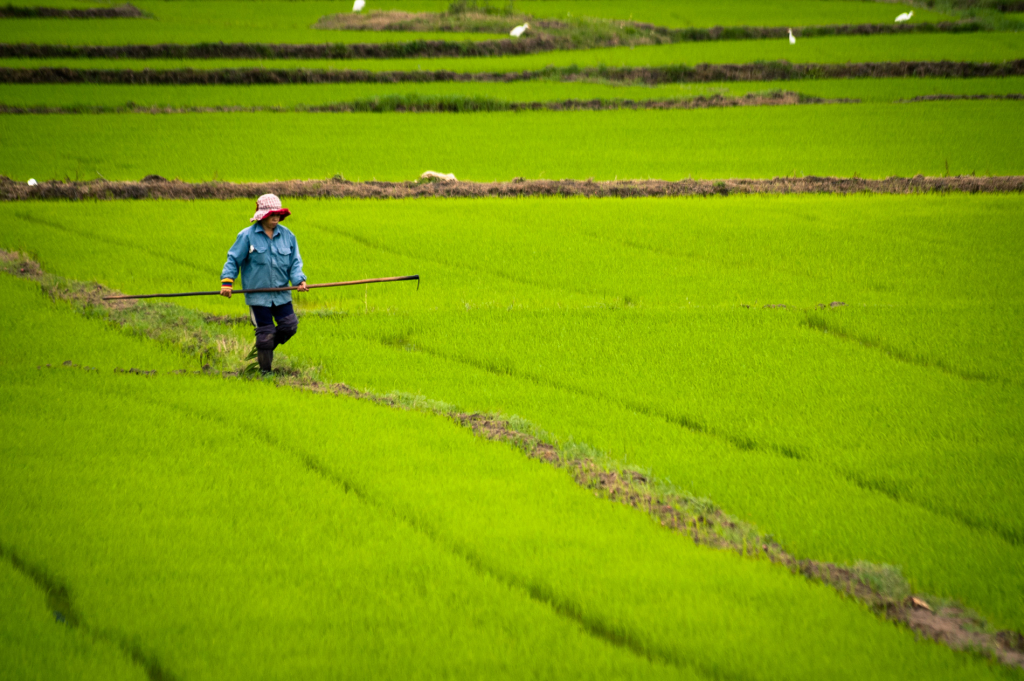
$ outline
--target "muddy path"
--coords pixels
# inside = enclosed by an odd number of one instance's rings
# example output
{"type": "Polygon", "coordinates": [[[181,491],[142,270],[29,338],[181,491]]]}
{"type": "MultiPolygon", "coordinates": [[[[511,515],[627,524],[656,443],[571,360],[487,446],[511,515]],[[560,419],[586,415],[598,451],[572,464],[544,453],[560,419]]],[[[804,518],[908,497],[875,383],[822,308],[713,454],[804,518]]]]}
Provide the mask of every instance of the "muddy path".
{"type": "Polygon", "coordinates": [[[253,183],[207,182],[190,183],[151,175],[140,181],[115,182],[99,180],[85,182],[48,181],[32,186],[0,176],[0,201],[51,200],[60,201],[146,199],[216,199],[255,198],[267,192],[289,197],[390,199],[441,197],[448,198],[519,197],[533,196],[606,198],[655,197],[704,197],[746,194],[826,194],[1019,193],[1024,191],[1024,176],[891,177],[881,180],[810,176],[798,178],[702,180],[683,180],[676,182],[653,180],[594,181],[590,180],[524,180],[519,178],[506,182],[461,182],[429,181],[387,182],[350,182],[337,175],[334,179],[253,183]]]}
{"type": "Polygon", "coordinates": [[[382,72],[351,70],[243,68],[239,69],[163,69],[159,70],[111,69],[86,69],[55,67],[27,68],[0,68],[0,83],[176,84],[183,85],[346,83],[480,82],[509,82],[543,80],[615,82],[654,85],[677,83],[743,82],[789,80],[852,78],[974,78],[1024,75],[1024,59],[999,63],[959,62],[899,62],[824,64],[794,64],[784,61],[743,64],[707,64],[633,68],[629,67],[549,68],[533,71],[497,73],[465,73],[450,71],[386,71],[382,72]]]}

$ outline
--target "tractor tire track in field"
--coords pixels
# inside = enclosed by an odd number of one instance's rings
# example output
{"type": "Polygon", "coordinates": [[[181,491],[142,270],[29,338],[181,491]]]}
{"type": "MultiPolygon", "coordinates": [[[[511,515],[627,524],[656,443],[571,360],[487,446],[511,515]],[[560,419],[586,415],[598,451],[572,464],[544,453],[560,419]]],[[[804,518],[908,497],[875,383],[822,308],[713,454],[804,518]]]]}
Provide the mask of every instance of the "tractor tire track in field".
{"type": "Polygon", "coordinates": [[[0,175],[0,201],[48,200],[59,201],[140,199],[216,199],[255,198],[268,192],[284,197],[394,199],[438,197],[443,198],[524,197],[532,196],[612,198],[650,197],[704,197],[758,194],[831,194],[1024,193],[1024,176],[891,177],[881,180],[812,176],[763,179],[681,180],[676,182],[661,180],[527,180],[520,178],[503,182],[482,182],[462,181],[350,182],[339,176],[332,179],[242,183],[216,182],[192,183],[150,175],[138,182],[97,180],[80,182],[49,180],[31,186],[0,175]]]}
{"type": "Polygon", "coordinates": [[[13,568],[28,578],[45,594],[46,604],[57,622],[69,627],[80,629],[94,640],[112,643],[122,650],[134,663],[142,667],[150,681],[175,681],[176,677],[160,664],[159,660],[142,649],[137,642],[129,642],[128,638],[110,631],[94,628],[85,623],[75,608],[71,598],[69,588],[44,568],[23,559],[9,547],[0,543],[0,558],[8,561],[13,568]]]}
{"type": "MultiPolygon", "coordinates": [[[[797,560],[768,538],[762,538],[752,526],[732,519],[707,499],[697,499],[672,492],[656,491],[646,475],[615,465],[602,465],[586,452],[561,450],[546,439],[546,435],[520,431],[499,415],[461,413],[426,401],[412,404],[396,395],[381,395],[355,390],[343,384],[324,384],[295,373],[278,378],[280,386],[364,400],[392,408],[416,409],[449,418],[487,439],[506,441],[523,450],[527,455],[570,472],[578,484],[606,499],[626,504],[649,514],[661,524],[709,547],[734,551],[745,557],[771,559],[808,578],[828,584],[846,595],[864,601],[876,613],[957,650],[980,651],[1008,665],[1024,667],[1024,636],[1014,631],[982,632],[983,623],[956,605],[933,611],[921,598],[896,594],[876,589],[877,568],[850,568],[812,560],[797,560]]],[[[470,552],[455,553],[474,567],[554,608],[561,615],[574,619],[589,632],[650,659],[657,659],[646,646],[606,627],[599,621],[584,620],[576,609],[557,600],[556,596],[543,587],[519,585],[516,579],[496,573],[470,552]]],[[[72,302],[79,311],[100,303],[99,296],[113,292],[101,287],[54,288],[54,279],[28,258],[0,249],[0,269],[43,285],[51,294],[72,302]]],[[[335,475],[337,484],[366,502],[388,508],[350,481],[338,476],[316,459],[305,458],[302,465],[320,475],[335,475]]],[[[159,664],[136,648],[126,651],[147,668],[151,680],[173,679],[159,664]]],[[[434,529],[416,526],[411,519],[401,518],[435,542],[446,545],[434,529]]],[[[92,370],[67,361],[55,370],[92,370]]],[[[121,372],[148,378],[157,372],[135,369],[121,372]]],[[[236,381],[241,371],[219,372],[225,378],[236,381]]],[[[134,306],[129,302],[108,303],[113,310],[134,306]]],[[[685,427],[704,428],[700,423],[680,423],[685,427]]],[[[217,373],[206,367],[197,374],[217,373]]],[[[665,661],[678,666],[669,654],[665,661]]],[[[272,433],[263,434],[274,445],[272,433]]]]}
{"type": "Polygon", "coordinates": [[[866,348],[879,351],[897,361],[925,368],[938,370],[949,375],[955,376],[967,381],[1001,382],[1013,384],[1020,383],[994,374],[965,370],[952,365],[940,358],[927,358],[907,352],[894,345],[866,336],[846,331],[831,323],[822,316],[808,315],[802,324],[806,328],[828,334],[840,339],[858,344],[866,348]]]}
{"type": "Polygon", "coordinates": [[[878,62],[837,64],[825,63],[756,62],[745,64],[707,64],[652,67],[552,67],[531,71],[507,72],[403,71],[244,68],[238,69],[84,69],[60,67],[0,68],[0,83],[199,84],[205,85],[244,84],[459,82],[505,82],[543,80],[618,82],[655,85],[679,83],[746,82],[813,79],[918,77],[923,78],[973,78],[1024,75],[1024,59],[998,63],[935,61],[878,62]]]}
{"type": "MultiPolygon", "coordinates": [[[[259,112],[278,113],[468,113],[510,111],[597,111],[626,109],[635,110],[684,110],[714,108],[731,108],[745,106],[779,106],[813,104],[853,104],[861,102],[855,99],[825,99],[789,91],[763,93],[751,93],[738,97],[717,95],[686,98],[648,100],[608,99],[536,101],[531,102],[509,101],[491,98],[451,96],[403,98],[377,98],[323,105],[300,105],[289,107],[243,106],[186,107],[149,106],[141,105],[56,107],[36,106],[23,107],[0,104],[0,114],[24,115],[133,113],[164,114],[259,112]]],[[[1024,99],[1024,95],[979,95],[965,98],[978,99],[1024,99]]]]}

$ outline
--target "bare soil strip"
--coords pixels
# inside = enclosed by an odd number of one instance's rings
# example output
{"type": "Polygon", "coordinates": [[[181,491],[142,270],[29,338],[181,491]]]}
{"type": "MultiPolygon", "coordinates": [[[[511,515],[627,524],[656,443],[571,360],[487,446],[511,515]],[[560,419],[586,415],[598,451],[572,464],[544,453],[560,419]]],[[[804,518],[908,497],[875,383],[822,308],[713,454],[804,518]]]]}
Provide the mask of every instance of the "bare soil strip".
{"type": "Polygon", "coordinates": [[[42,18],[85,19],[108,18],[139,18],[144,16],[143,12],[129,2],[115,7],[103,8],[71,9],[43,7],[20,7],[9,4],[0,7],[0,18],[42,18]]]}
{"type": "MultiPolygon", "coordinates": [[[[808,104],[860,103],[853,99],[824,99],[787,91],[777,91],[763,94],[750,93],[741,97],[728,97],[719,95],[659,100],[600,99],[584,100],[573,99],[541,102],[513,102],[488,98],[457,97],[411,98],[379,98],[336,103],[325,105],[282,107],[248,106],[186,107],[163,107],[128,104],[117,106],[51,107],[19,107],[0,104],[0,114],[92,114],[115,113],[172,114],[194,113],[257,112],[355,113],[359,112],[386,113],[464,113],[506,111],[565,111],[633,109],[673,110],[680,109],[726,108],[745,106],[772,106],[808,104]]],[[[1000,98],[1020,98],[1024,96],[1008,95],[1000,98]]]]}
{"type": "Polygon", "coordinates": [[[393,199],[438,197],[444,198],[523,197],[530,196],[603,198],[662,197],[702,197],[738,194],[835,194],[1008,193],[1024,191],[1024,176],[891,177],[883,180],[808,176],[800,178],[701,180],[683,180],[676,182],[653,180],[584,181],[580,180],[525,180],[518,178],[509,182],[455,182],[433,181],[381,182],[350,182],[339,176],[325,180],[300,180],[257,183],[230,183],[224,182],[190,183],[151,175],[138,182],[117,182],[98,180],[85,182],[47,181],[31,186],[0,175],[0,201],[53,200],[183,199],[187,200],[253,198],[268,193],[291,197],[393,199]]]}
{"type": "MultiPolygon", "coordinates": [[[[277,385],[324,394],[342,395],[395,408],[425,411],[449,418],[481,437],[514,445],[528,456],[569,472],[580,486],[593,491],[596,496],[630,506],[650,515],[666,528],[690,537],[694,542],[716,549],[732,551],[747,558],[783,564],[794,573],[829,585],[869,605],[874,612],[952,648],[980,652],[1008,665],[1024,668],[1024,636],[1014,631],[990,631],[983,620],[955,603],[932,607],[921,594],[912,594],[909,586],[895,568],[860,563],[852,568],[824,562],[798,559],[750,525],[732,518],[710,500],[688,496],[660,485],[645,474],[622,466],[587,446],[559,446],[550,436],[523,423],[514,424],[500,415],[462,412],[449,405],[405,395],[382,395],[358,390],[341,383],[323,383],[300,371],[293,370],[277,374],[277,385]]],[[[98,284],[66,282],[44,272],[38,264],[22,254],[0,249],[0,271],[37,282],[50,297],[65,300],[84,310],[106,309],[110,321],[125,326],[139,324],[140,314],[166,320],[159,310],[174,305],[151,305],[134,301],[102,301],[103,296],[118,294],[98,284]]],[[[136,651],[129,651],[151,674],[162,671],[156,663],[136,651]]],[[[216,371],[207,365],[198,373],[216,374],[233,379],[245,375],[245,370],[216,371]]],[[[35,570],[24,570],[46,590],[53,586],[35,570]]],[[[148,378],[157,372],[133,368],[118,371],[148,378]]],[[[68,360],[59,367],[38,367],[93,370],[68,360]]],[[[54,593],[67,595],[57,584],[54,593]]]]}
{"type": "Polygon", "coordinates": [[[839,78],[974,78],[1024,75],[1024,59],[999,63],[930,61],[829,64],[794,64],[786,61],[727,64],[676,65],[660,67],[636,67],[549,68],[533,71],[498,73],[466,73],[442,70],[434,71],[387,71],[381,72],[353,70],[244,68],[240,69],[177,69],[145,70],[85,69],[54,67],[28,68],[0,68],[0,83],[187,84],[194,85],[251,84],[450,82],[506,82],[544,80],[618,82],[656,85],[674,83],[738,82],[839,78]]]}

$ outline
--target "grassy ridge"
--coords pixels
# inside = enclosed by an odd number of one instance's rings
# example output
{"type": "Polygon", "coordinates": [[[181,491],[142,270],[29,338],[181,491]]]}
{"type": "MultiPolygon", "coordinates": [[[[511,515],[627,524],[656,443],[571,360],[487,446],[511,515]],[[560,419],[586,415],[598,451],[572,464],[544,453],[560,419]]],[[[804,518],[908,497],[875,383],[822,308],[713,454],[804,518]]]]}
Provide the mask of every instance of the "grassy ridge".
{"type": "MultiPolygon", "coordinates": [[[[495,676],[697,678],[725,676],[815,678],[824,670],[838,678],[900,678],[920,670],[936,678],[988,678],[998,672],[986,662],[916,640],[839,595],[769,564],[702,548],[661,528],[631,509],[597,500],[562,473],[531,461],[507,445],[482,441],[440,418],[328,397],[284,392],[269,385],[190,376],[140,378],[70,369],[30,370],[45,335],[22,334],[10,343],[1,391],[13,407],[0,417],[7,432],[23,433],[0,464],[4,474],[0,535],[27,561],[60,576],[83,623],[133,645],[162,670],[183,678],[243,678],[269,673],[319,678],[345,671],[378,677],[433,678],[438,674],[495,676]],[[224,404],[256,405],[274,402],[288,412],[285,428],[246,408],[225,417],[224,404]],[[739,653],[760,642],[769,646],[755,658],[739,653]],[[76,448],[60,446],[73,433],[76,448]]],[[[26,317],[38,308],[4,277],[4,312],[26,317]]],[[[72,338],[63,345],[71,353],[84,347],[72,338]]],[[[109,330],[112,357],[120,337],[109,330]]]]}
{"type": "MultiPolygon", "coordinates": [[[[409,202],[390,203],[289,201],[309,274],[315,282],[419,272],[427,283],[420,292],[400,286],[318,293],[300,300],[300,309],[335,316],[305,316],[303,338],[286,349],[295,360],[320,367],[326,377],[385,392],[400,389],[459,404],[466,409],[520,414],[563,439],[579,438],[743,515],[802,555],[848,563],[863,559],[901,565],[920,589],[964,599],[999,621],[1019,627],[1024,619],[1020,577],[1010,566],[1020,563],[1024,521],[1019,504],[1022,365],[1015,349],[1022,296],[1019,252],[1019,199],[1014,197],[806,198],[794,199],[409,202]],[[847,307],[817,312],[814,305],[843,300],[847,307]],[[761,309],[764,304],[787,304],[788,309],[761,309]]],[[[247,202],[148,204],[18,205],[1,245],[31,250],[50,269],[77,279],[95,278],[130,292],[208,289],[247,202]],[[156,235],[140,228],[160,214],[162,220],[207,227],[156,235]],[[164,256],[178,240],[190,255],[178,263],[164,256]]],[[[203,299],[193,304],[221,315],[235,304],[203,299]]]]}
{"type": "Polygon", "coordinates": [[[529,179],[704,178],[824,175],[875,177],[954,174],[1010,175],[1023,173],[1021,139],[1016,133],[1022,102],[954,102],[889,105],[756,107],[727,110],[550,113],[424,114],[418,115],[262,113],[205,114],[192,116],[139,116],[131,113],[96,116],[0,116],[0,167],[7,176],[20,180],[49,178],[137,180],[149,174],[195,181],[216,179],[234,181],[322,178],[341,173],[349,180],[408,180],[428,169],[454,173],[461,180],[529,179]],[[274,144],[253,148],[252,139],[273,138],[274,144]]]}
{"type": "Polygon", "coordinates": [[[561,101],[571,99],[628,99],[636,101],[674,99],[716,95],[731,96],[785,90],[827,99],[850,98],[868,102],[889,102],[930,95],[1024,94],[1024,76],[1002,78],[952,79],[836,79],[800,81],[739,82],[650,86],[632,86],[594,83],[541,81],[501,83],[371,83],[268,85],[224,85],[213,87],[194,85],[134,85],[70,84],[58,87],[51,84],[0,84],[0,104],[15,107],[117,107],[131,103],[142,106],[165,107],[211,107],[222,106],[290,108],[389,98],[417,97],[480,98],[509,102],[561,101]]]}
{"type": "Polygon", "coordinates": [[[963,34],[919,34],[801,38],[794,46],[785,41],[726,41],[555,52],[500,57],[339,60],[256,60],[234,59],[185,60],[45,59],[11,58],[0,59],[0,67],[14,68],[57,67],[95,69],[169,69],[182,68],[205,69],[246,68],[359,70],[373,71],[442,70],[467,73],[532,71],[552,67],[636,67],[707,63],[721,64],[784,60],[796,63],[830,63],[908,61],[965,61],[1000,62],[1024,58],[1024,32],[987,32],[963,34]]]}

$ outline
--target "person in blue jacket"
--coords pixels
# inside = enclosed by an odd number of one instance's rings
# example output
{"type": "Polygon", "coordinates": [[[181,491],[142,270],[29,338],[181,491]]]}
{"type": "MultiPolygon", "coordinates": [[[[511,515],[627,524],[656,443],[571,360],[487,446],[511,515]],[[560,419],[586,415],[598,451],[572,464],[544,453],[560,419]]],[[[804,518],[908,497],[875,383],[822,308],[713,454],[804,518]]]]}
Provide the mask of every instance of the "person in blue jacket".
{"type": "MultiPolygon", "coordinates": [[[[279,288],[289,286],[289,282],[300,291],[308,290],[296,238],[280,221],[292,213],[282,206],[279,196],[266,194],[258,198],[256,212],[250,222],[255,223],[239,232],[234,245],[230,248],[221,276],[221,295],[230,298],[232,294],[234,281],[241,272],[243,288],[279,288]]],[[[298,319],[293,309],[291,291],[245,293],[246,303],[250,308],[250,319],[255,327],[257,358],[262,373],[270,373],[272,366],[274,349],[291,339],[297,333],[298,319]]]]}

